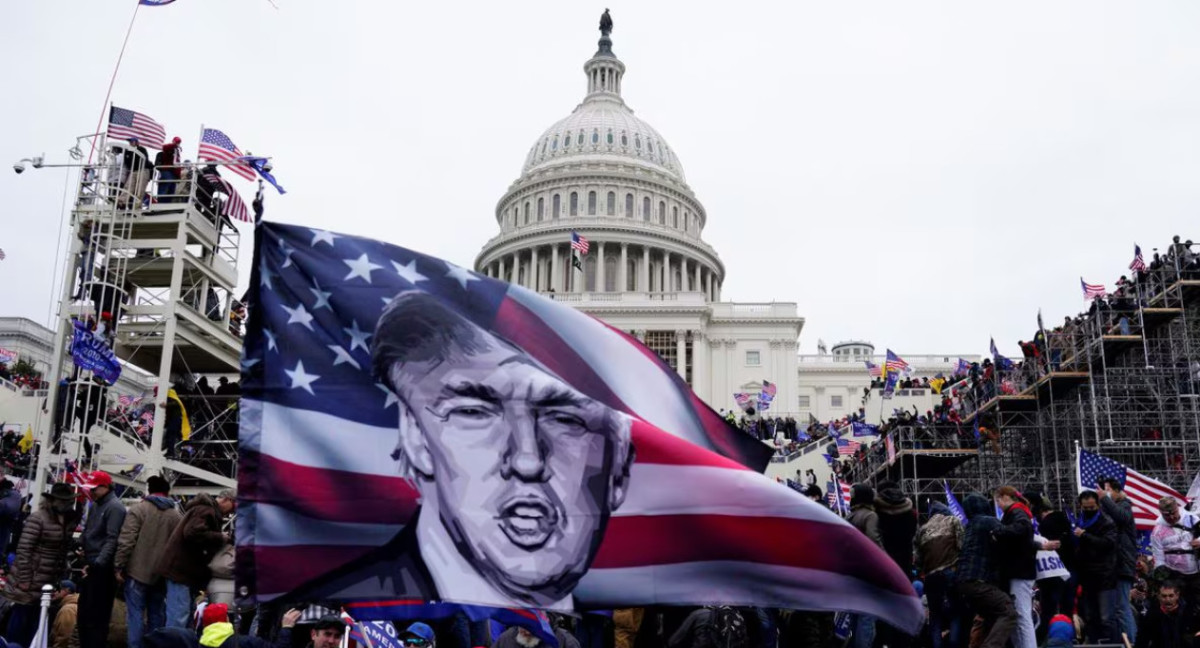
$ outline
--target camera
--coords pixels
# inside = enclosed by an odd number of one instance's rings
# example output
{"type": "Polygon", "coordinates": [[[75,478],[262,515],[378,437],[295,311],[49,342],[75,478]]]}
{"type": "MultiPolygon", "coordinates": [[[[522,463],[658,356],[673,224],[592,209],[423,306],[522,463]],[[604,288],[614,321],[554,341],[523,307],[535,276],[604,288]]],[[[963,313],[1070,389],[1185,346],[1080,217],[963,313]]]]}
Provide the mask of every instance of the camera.
{"type": "Polygon", "coordinates": [[[20,174],[24,172],[26,168],[24,162],[19,162],[15,164],[14,163],[13,168],[15,173],[20,174]]]}

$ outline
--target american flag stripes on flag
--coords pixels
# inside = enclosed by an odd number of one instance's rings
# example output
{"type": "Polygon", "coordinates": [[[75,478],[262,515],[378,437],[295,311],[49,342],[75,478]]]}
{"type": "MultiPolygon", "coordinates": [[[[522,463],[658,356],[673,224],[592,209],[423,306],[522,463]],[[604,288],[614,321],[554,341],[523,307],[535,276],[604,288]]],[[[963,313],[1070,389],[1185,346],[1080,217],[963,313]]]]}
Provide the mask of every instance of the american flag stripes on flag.
{"type": "Polygon", "coordinates": [[[1129,269],[1134,272],[1140,272],[1145,270],[1147,266],[1146,266],[1142,252],[1139,245],[1135,244],[1135,255],[1133,261],[1129,264],[1129,269]]]}
{"type": "Polygon", "coordinates": [[[1173,497],[1182,505],[1186,503],[1186,496],[1159,481],[1142,474],[1116,461],[1079,448],[1077,459],[1077,477],[1080,490],[1098,490],[1097,480],[1102,477],[1118,480],[1123,485],[1124,493],[1131,501],[1138,530],[1148,530],[1153,528],[1159,516],[1157,502],[1164,497],[1173,497]]]}
{"type": "Polygon", "coordinates": [[[908,370],[910,365],[906,361],[889,349],[886,351],[886,358],[885,367],[890,372],[895,371],[900,372],[904,372],[908,370]]]}
{"type": "Polygon", "coordinates": [[[590,245],[587,238],[573,231],[571,234],[571,242],[570,247],[574,250],[578,251],[581,255],[585,255],[588,253],[590,245]]]}
{"type": "Polygon", "coordinates": [[[237,191],[223,178],[217,175],[210,173],[203,173],[204,177],[221,188],[226,195],[226,197],[222,203],[221,213],[231,219],[246,222],[251,222],[250,214],[244,202],[237,191]]]}
{"type": "Polygon", "coordinates": [[[776,396],[777,392],[777,385],[766,380],[763,379],[761,393],[772,399],[776,396]]]}
{"type": "Polygon", "coordinates": [[[881,368],[874,363],[869,361],[865,361],[865,364],[870,376],[874,378],[880,377],[881,373],[881,368]]]}
{"type": "MultiPolygon", "coordinates": [[[[836,515],[761,474],[772,449],[728,425],[689,390],[676,372],[634,338],[564,304],[435,258],[369,239],[263,221],[256,230],[256,256],[243,364],[239,458],[238,579],[254,600],[325,600],[356,567],[365,565],[369,578],[352,582],[354,596],[341,597],[360,621],[386,619],[386,607],[355,606],[353,602],[402,599],[410,584],[371,559],[395,543],[432,503],[417,492],[446,484],[416,465],[408,478],[396,461],[397,436],[426,438],[424,430],[442,420],[439,412],[413,413],[412,392],[393,393],[373,374],[373,355],[402,342],[376,326],[384,312],[415,299],[422,309],[415,317],[442,317],[475,332],[476,340],[517,360],[508,371],[531,372],[570,390],[572,403],[590,404],[625,422],[636,456],[627,468],[627,485],[584,565],[583,578],[556,608],[718,604],[858,611],[915,632],[925,616],[908,580],[881,550],[836,515]],[[797,552],[798,544],[819,549],[797,552]]],[[[507,422],[491,428],[495,442],[480,441],[467,472],[508,460],[504,436],[517,430],[507,422]]],[[[492,504],[461,502],[457,517],[494,529],[492,504]]],[[[477,408],[446,414],[468,427],[491,410],[477,408]]],[[[533,447],[546,463],[562,461],[554,444],[533,447]]],[[[423,560],[416,549],[402,551],[400,558],[423,560]]],[[[529,402],[512,396],[504,406],[518,408],[529,402]]],[[[461,586],[451,571],[441,571],[446,583],[461,586]]],[[[453,601],[439,582],[436,599],[453,601]]],[[[568,479],[559,473],[547,477],[559,487],[568,479]]],[[[463,385],[444,383],[442,388],[461,394],[463,385]]],[[[539,558],[543,549],[533,546],[525,556],[539,558]]],[[[465,348],[444,362],[461,362],[465,348]]],[[[587,495],[564,490],[572,502],[587,495]]],[[[540,489],[554,485],[528,483],[521,488],[540,489]]],[[[492,397],[473,388],[471,399],[492,397]]],[[[613,445],[597,439],[595,449],[613,445]]]]}
{"type": "Polygon", "coordinates": [[[851,485],[840,481],[835,478],[827,483],[827,501],[829,505],[835,512],[844,513],[849,512],[849,508],[851,496],[851,485]],[[839,491],[841,496],[839,503],[838,495],[839,491]]]}
{"type": "Polygon", "coordinates": [[[839,438],[837,441],[838,452],[839,456],[846,456],[855,454],[861,446],[861,442],[843,438],[839,438]]]}
{"type": "Polygon", "coordinates": [[[954,373],[956,375],[963,375],[967,374],[970,370],[970,362],[962,358],[958,358],[957,361],[954,373]]]}
{"type": "Polygon", "coordinates": [[[248,165],[238,159],[245,156],[226,134],[216,129],[205,128],[202,133],[199,150],[199,161],[214,161],[226,163],[227,168],[247,180],[255,180],[255,171],[248,165]]]}
{"type": "Polygon", "coordinates": [[[1081,287],[1084,299],[1094,299],[1098,297],[1104,297],[1107,293],[1103,284],[1090,284],[1086,282],[1081,277],[1081,287]]]}
{"type": "Polygon", "coordinates": [[[111,106],[107,134],[108,139],[124,141],[134,137],[138,138],[139,143],[149,148],[162,149],[165,139],[165,128],[153,119],[141,113],[127,109],[111,106]]]}

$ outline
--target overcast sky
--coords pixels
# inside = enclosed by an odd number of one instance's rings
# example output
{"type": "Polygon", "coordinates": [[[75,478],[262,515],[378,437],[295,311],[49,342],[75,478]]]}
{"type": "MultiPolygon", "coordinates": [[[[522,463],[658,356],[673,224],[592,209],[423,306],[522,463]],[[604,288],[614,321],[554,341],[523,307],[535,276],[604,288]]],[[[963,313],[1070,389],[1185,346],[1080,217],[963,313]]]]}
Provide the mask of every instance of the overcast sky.
{"type": "MultiPolygon", "coordinates": [[[[733,3],[606,0],[614,18],[614,50],[627,66],[622,93],[630,106],[669,140],[709,217],[704,236],[727,265],[724,298],[739,301],[794,301],[806,321],[800,351],[814,353],[817,340],[866,339],[904,353],[984,353],[990,336],[1016,356],[1016,340],[1029,338],[1040,306],[1049,324],[1083,308],[1078,277],[1110,284],[1126,269],[1136,240],[1148,255],[1175,235],[1200,238],[1200,4],[1193,2],[860,2],[733,3]]],[[[270,0],[180,0],[163,8],[142,7],[114,89],[112,103],[149,114],[183,139],[192,159],[201,123],[226,131],[242,149],[271,157],[288,195],[268,197],[267,218],[384,239],[468,266],[497,228],[493,210],[540,132],[576,107],[586,88],[581,66],[595,50],[602,5],[573,2],[349,2],[270,0]]],[[[58,288],[52,277],[61,221],[65,171],[46,169],[17,176],[6,165],[36,153],[62,163],[76,136],[93,131],[135,0],[7,1],[0,27],[2,77],[0,168],[0,312],[45,322],[58,288]]]]}

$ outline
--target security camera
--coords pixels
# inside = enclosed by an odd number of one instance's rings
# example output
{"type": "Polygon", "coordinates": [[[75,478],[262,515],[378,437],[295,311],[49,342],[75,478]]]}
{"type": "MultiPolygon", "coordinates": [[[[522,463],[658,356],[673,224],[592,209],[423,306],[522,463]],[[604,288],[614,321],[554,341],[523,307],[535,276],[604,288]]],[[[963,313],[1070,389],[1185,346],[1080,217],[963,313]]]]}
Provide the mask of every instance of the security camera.
{"type": "Polygon", "coordinates": [[[31,164],[33,168],[38,169],[42,168],[44,161],[44,156],[37,156],[30,159],[31,164]]]}
{"type": "Polygon", "coordinates": [[[24,162],[18,162],[13,165],[13,170],[14,168],[15,173],[20,174],[24,172],[26,168],[24,162]]]}

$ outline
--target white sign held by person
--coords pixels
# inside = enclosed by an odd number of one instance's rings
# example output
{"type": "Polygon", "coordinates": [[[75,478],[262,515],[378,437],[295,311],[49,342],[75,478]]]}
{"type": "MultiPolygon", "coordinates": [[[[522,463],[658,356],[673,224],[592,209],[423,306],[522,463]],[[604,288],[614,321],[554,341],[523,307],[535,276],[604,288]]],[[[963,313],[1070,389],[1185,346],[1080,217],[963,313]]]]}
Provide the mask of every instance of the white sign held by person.
{"type": "MultiPolygon", "coordinates": [[[[1057,552],[1053,550],[1038,550],[1036,557],[1036,563],[1037,569],[1036,580],[1042,580],[1057,577],[1066,580],[1070,578],[1070,573],[1065,567],[1057,552]]],[[[1035,535],[1035,542],[1040,544],[1048,541],[1040,535],[1035,535]]]]}

